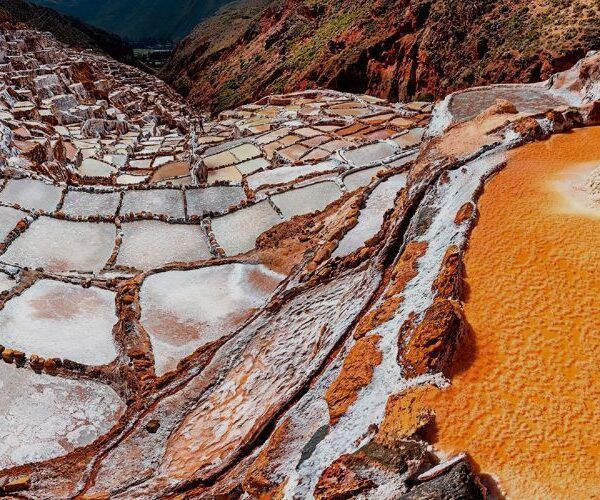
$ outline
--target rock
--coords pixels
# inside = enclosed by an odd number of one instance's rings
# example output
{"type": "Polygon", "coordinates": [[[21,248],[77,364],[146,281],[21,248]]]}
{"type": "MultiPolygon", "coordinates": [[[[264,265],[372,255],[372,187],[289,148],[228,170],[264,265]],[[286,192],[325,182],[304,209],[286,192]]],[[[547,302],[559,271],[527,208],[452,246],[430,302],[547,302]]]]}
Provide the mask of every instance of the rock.
{"type": "Polygon", "coordinates": [[[460,462],[443,475],[423,483],[416,486],[406,494],[399,497],[399,500],[483,500],[486,498],[486,490],[474,474],[469,464],[465,462],[460,462]]]}
{"type": "Polygon", "coordinates": [[[14,493],[21,491],[28,490],[31,486],[31,481],[30,476],[24,475],[9,481],[3,485],[3,489],[5,493],[9,494],[14,493]]]}
{"type": "Polygon", "coordinates": [[[153,434],[157,432],[160,427],[160,422],[155,419],[151,419],[146,425],[146,429],[148,432],[153,434]]]}
{"type": "Polygon", "coordinates": [[[401,329],[399,341],[398,363],[405,369],[405,376],[409,378],[430,373],[443,372],[448,368],[458,345],[465,332],[465,322],[463,312],[460,304],[451,300],[443,299],[433,303],[426,311],[423,319],[416,327],[412,320],[407,320],[401,329]]]}
{"type": "Polygon", "coordinates": [[[330,424],[334,425],[339,419],[356,400],[360,390],[371,382],[374,370],[382,361],[382,355],[377,346],[381,339],[380,335],[371,335],[357,340],[345,359],[341,372],[326,392],[325,397],[329,408],[330,418],[330,424]]]}

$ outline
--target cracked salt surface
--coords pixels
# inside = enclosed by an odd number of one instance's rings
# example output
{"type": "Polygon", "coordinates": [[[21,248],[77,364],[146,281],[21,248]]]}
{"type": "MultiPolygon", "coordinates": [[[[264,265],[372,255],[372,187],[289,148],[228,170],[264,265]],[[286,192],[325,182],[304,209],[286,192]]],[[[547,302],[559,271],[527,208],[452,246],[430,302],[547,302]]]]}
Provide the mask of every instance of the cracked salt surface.
{"type": "MultiPolygon", "coordinates": [[[[437,211],[425,234],[414,239],[428,242],[427,252],[418,262],[418,273],[405,287],[404,300],[393,319],[375,329],[372,333],[382,336],[379,346],[384,361],[375,368],[372,382],[360,392],[358,400],[330,431],[328,435],[317,445],[312,455],[293,470],[285,489],[285,498],[310,498],[317,482],[325,468],[340,455],[353,452],[370,440],[369,429],[370,424],[380,424],[383,419],[387,397],[413,385],[418,385],[427,381],[441,386],[445,383],[442,376],[425,376],[407,380],[403,376],[401,368],[397,363],[397,332],[412,311],[421,316],[434,299],[431,287],[439,271],[446,249],[452,245],[462,246],[466,237],[466,225],[456,226],[453,221],[460,207],[465,203],[472,200],[483,181],[503,162],[506,146],[501,146],[496,154],[488,153],[466,165],[464,174],[462,169],[449,172],[450,181],[446,184],[438,183],[426,196],[419,210],[428,210],[433,206],[437,211]]],[[[414,234],[415,228],[412,223],[407,235],[414,234]]],[[[415,221],[420,220],[417,213],[415,221]]]]}
{"type": "Polygon", "coordinates": [[[90,365],[100,365],[109,363],[114,360],[117,354],[111,331],[117,320],[115,309],[115,296],[113,292],[95,288],[84,288],[80,286],[51,280],[40,280],[22,294],[8,301],[0,312],[0,344],[32,354],[36,354],[45,357],[59,357],[90,365]]]}
{"type": "Polygon", "coordinates": [[[245,264],[228,264],[186,271],[173,271],[150,275],[143,283],[140,294],[141,320],[151,339],[155,360],[156,371],[159,376],[176,368],[178,361],[202,346],[234,331],[257,308],[262,306],[284,276],[270,271],[267,267],[245,264]]]}
{"type": "Polygon", "coordinates": [[[116,393],[108,386],[92,381],[79,381],[39,374],[24,368],[18,368],[14,365],[0,363],[0,454],[0,470],[15,466],[49,459],[64,455],[78,448],[89,444],[110,429],[124,411],[125,405],[116,393]]]}

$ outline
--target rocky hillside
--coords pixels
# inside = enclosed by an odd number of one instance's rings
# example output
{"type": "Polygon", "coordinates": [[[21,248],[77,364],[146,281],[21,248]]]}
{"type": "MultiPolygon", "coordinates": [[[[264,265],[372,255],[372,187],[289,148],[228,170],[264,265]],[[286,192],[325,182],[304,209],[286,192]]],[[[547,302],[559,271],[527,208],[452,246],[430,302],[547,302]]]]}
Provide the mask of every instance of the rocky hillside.
{"type": "Polygon", "coordinates": [[[67,15],[62,14],[50,9],[19,0],[0,0],[0,22],[23,23],[38,30],[51,32],[58,40],[72,47],[84,49],[90,49],[107,54],[119,61],[131,64],[136,64],[131,46],[118,36],[87,24],[67,15]]]}
{"type": "Polygon", "coordinates": [[[35,0],[38,4],[47,6],[78,18],[99,27],[118,34],[123,37],[134,41],[147,40],[179,40],[190,33],[198,22],[214,13],[222,6],[232,0],[173,0],[169,2],[150,0],[35,0]]]}
{"type": "Polygon", "coordinates": [[[220,110],[268,94],[305,88],[322,87],[351,92],[367,92],[390,100],[429,99],[441,97],[454,90],[485,83],[538,81],[570,66],[590,49],[600,48],[599,7],[593,0],[508,0],[360,0],[349,2],[338,0],[274,0],[267,2],[244,0],[237,14],[230,9],[203,23],[178,46],[164,72],[164,78],[196,103],[214,110],[220,110]],[[244,18],[246,23],[234,24],[229,20],[244,18]],[[244,26],[244,32],[235,31],[244,26]]]}

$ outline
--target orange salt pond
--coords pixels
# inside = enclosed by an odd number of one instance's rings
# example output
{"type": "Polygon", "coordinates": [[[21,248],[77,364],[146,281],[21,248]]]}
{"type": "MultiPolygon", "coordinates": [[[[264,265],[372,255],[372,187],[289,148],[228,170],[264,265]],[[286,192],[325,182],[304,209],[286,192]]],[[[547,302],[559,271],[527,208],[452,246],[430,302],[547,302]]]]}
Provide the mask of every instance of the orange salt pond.
{"type": "Polygon", "coordinates": [[[432,437],[436,448],[450,455],[467,450],[483,474],[492,475],[506,497],[518,499],[600,498],[600,383],[597,369],[600,344],[600,217],[586,210],[565,210],[565,192],[557,188],[557,182],[600,160],[600,127],[557,136],[510,152],[508,166],[489,182],[479,202],[480,218],[472,233],[465,261],[469,293],[465,303],[465,313],[474,333],[459,355],[449,390],[435,392],[431,406],[436,410],[436,428],[432,437]]]}

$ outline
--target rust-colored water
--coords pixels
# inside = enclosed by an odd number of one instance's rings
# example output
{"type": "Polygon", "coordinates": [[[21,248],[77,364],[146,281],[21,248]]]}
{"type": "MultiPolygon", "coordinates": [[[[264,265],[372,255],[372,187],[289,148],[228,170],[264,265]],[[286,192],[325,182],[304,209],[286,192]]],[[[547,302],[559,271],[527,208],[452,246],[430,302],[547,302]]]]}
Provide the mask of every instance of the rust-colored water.
{"type": "Polygon", "coordinates": [[[585,212],[564,211],[564,195],[552,188],[553,182],[584,163],[600,159],[600,127],[554,137],[512,152],[507,167],[488,183],[479,203],[480,219],[472,234],[465,260],[469,291],[464,310],[474,333],[460,357],[450,389],[433,395],[437,426],[436,447],[450,454],[467,449],[483,473],[492,475],[508,497],[516,499],[600,498],[600,378],[598,371],[600,348],[600,218],[585,212]]]}

